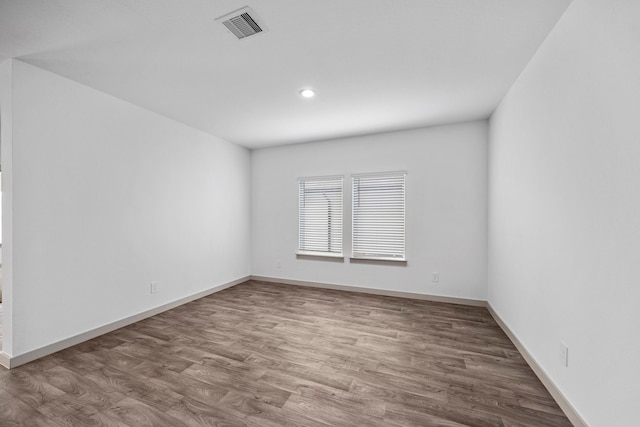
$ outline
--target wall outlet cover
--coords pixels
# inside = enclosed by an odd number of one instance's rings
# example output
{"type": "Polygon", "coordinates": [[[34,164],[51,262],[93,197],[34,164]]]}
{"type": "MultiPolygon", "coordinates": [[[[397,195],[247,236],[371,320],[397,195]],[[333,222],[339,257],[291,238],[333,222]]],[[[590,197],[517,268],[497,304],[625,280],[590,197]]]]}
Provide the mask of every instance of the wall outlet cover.
{"type": "Polygon", "coordinates": [[[561,342],[561,354],[560,352],[561,362],[563,367],[569,367],[569,351],[568,346],[564,343],[561,342]]]}

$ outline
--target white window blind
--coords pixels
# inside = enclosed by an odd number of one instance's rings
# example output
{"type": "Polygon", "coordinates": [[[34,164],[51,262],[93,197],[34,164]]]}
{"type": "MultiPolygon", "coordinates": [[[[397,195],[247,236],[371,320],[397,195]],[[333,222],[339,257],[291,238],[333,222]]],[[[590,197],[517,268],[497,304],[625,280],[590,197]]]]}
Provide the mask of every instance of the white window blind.
{"type": "Polygon", "coordinates": [[[343,250],[342,232],[343,228],[343,177],[319,177],[315,178],[299,178],[299,254],[338,256],[342,256],[343,250]]]}
{"type": "Polygon", "coordinates": [[[405,261],[405,194],[406,172],[391,172],[375,174],[357,175],[352,176],[353,190],[353,228],[352,232],[353,244],[353,258],[382,259],[405,261]]]}

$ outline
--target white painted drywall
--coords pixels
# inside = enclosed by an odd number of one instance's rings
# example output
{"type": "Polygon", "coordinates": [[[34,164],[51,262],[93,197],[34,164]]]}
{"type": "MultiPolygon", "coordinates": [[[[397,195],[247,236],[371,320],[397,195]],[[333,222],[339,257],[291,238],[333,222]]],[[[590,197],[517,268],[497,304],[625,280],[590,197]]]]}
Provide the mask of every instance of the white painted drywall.
{"type": "Polygon", "coordinates": [[[257,150],[252,151],[252,274],[279,278],[484,300],[486,296],[487,154],[487,121],[469,123],[257,150]],[[298,231],[298,178],[308,176],[345,175],[344,249],[347,257],[351,254],[351,204],[350,173],[407,170],[406,207],[406,242],[408,266],[358,264],[296,258],[298,231]],[[433,283],[430,276],[433,271],[440,272],[440,282],[433,283]]]}
{"type": "Polygon", "coordinates": [[[247,150],[54,74],[15,60],[13,64],[13,228],[13,357],[23,353],[250,274],[250,154],[247,150]],[[159,293],[150,294],[151,281],[159,281],[159,293]]]}
{"type": "Polygon", "coordinates": [[[12,217],[12,143],[12,91],[11,84],[12,64],[13,60],[9,59],[0,63],[0,146],[3,176],[2,185],[2,225],[3,229],[2,282],[3,303],[2,322],[3,334],[2,351],[7,354],[11,354],[12,349],[13,327],[12,315],[13,311],[11,302],[12,296],[12,279],[13,273],[12,250],[13,240],[12,217]]]}
{"type": "Polygon", "coordinates": [[[489,282],[488,297],[490,303],[516,334],[590,426],[629,426],[638,424],[637,403],[640,398],[640,285],[640,25],[640,2],[633,0],[575,0],[500,105],[490,122],[489,282]],[[569,346],[569,368],[563,368],[561,358],[561,341],[569,346]]]}

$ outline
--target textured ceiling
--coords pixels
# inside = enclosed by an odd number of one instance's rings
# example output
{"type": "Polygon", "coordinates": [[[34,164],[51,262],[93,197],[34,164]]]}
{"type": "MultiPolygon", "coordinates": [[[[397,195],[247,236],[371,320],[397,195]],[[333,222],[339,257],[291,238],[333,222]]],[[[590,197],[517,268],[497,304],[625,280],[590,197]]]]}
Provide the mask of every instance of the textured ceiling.
{"type": "Polygon", "coordinates": [[[571,1],[567,0],[270,0],[96,0],[0,0],[0,61],[10,56],[51,71],[235,143],[254,148],[447,123],[488,117],[571,1]],[[252,7],[268,28],[267,32],[239,41],[214,18],[246,5],[252,7]],[[305,86],[317,89],[316,99],[302,99],[297,92],[305,86]]]}

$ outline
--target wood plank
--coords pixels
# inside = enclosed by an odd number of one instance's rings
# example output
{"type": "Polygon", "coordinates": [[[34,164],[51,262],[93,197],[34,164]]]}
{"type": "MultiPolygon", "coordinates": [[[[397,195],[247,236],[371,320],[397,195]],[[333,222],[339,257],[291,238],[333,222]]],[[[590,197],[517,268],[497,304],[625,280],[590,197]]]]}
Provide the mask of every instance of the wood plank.
{"type": "Polygon", "coordinates": [[[235,425],[248,427],[361,425],[378,426],[568,426],[572,425],[485,308],[273,283],[249,281],[9,371],[0,368],[0,425],[14,426],[140,426],[144,425],[205,426],[235,425]]]}

